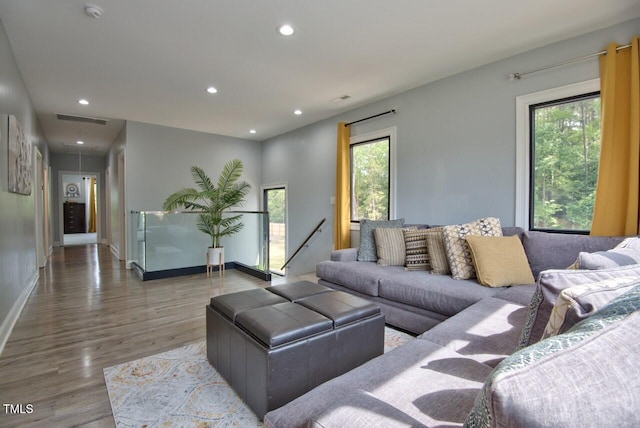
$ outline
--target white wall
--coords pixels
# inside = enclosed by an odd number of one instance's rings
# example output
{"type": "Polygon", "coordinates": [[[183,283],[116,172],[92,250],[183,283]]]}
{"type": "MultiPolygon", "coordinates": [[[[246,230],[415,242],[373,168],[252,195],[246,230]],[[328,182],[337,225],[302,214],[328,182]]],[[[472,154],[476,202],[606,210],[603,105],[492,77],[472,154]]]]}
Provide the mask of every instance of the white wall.
{"type": "Polygon", "coordinates": [[[107,237],[107,242],[110,243],[115,254],[118,255],[120,246],[119,205],[119,193],[118,184],[119,180],[118,171],[118,156],[123,153],[126,145],[126,123],[113,142],[106,156],[105,163],[105,200],[106,214],[109,224],[105,229],[105,233],[110,233],[107,237]],[[110,175],[107,179],[106,172],[108,168],[110,175]]]}
{"type": "MultiPolygon", "coordinates": [[[[136,122],[127,122],[126,129],[125,169],[126,195],[126,212],[135,211],[151,211],[162,210],[163,203],[170,194],[184,187],[194,187],[190,169],[194,165],[201,167],[215,182],[225,163],[232,159],[237,158],[243,162],[244,168],[242,179],[253,187],[247,198],[248,203],[240,209],[247,210],[259,210],[258,197],[261,173],[261,150],[260,143],[247,140],[136,122]]],[[[235,250],[243,251],[238,245],[235,249],[225,253],[226,261],[234,261],[236,257],[235,250]]],[[[258,245],[256,240],[246,245],[258,245]]],[[[203,264],[206,247],[203,250],[203,264]]]]}
{"type": "Polygon", "coordinates": [[[348,122],[396,108],[397,114],[365,122],[352,127],[352,136],[393,126],[397,126],[397,217],[404,217],[410,223],[458,223],[489,215],[499,217],[504,225],[513,225],[515,214],[515,100],[516,96],[599,77],[597,58],[526,77],[519,81],[508,81],[508,73],[523,72],[601,51],[611,42],[626,43],[640,30],[640,20],[636,19],[616,26],[534,50],[444,79],[426,85],[263,142],[262,182],[289,182],[289,240],[292,250],[304,239],[319,218],[327,216],[327,226],[320,236],[292,262],[289,274],[296,274],[314,271],[316,262],[328,259],[332,247],[333,208],[329,203],[335,187],[336,122],[348,122]]]}
{"type": "MultiPolygon", "coordinates": [[[[4,27],[0,24],[0,160],[2,174],[0,174],[0,352],[30,292],[36,284],[38,277],[38,270],[36,262],[35,213],[34,196],[37,192],[33,187],[30,197],[8,192],[7,156],[8,150],[7,138],[8,122],[8,115],[15,115],[33,146],[38,148],[42,154],[44,164],[49,165],[49,151],[30,99],[15,61],[4,27]]],[[[31,182],[35,183],[35,175],[31,182]]]]}

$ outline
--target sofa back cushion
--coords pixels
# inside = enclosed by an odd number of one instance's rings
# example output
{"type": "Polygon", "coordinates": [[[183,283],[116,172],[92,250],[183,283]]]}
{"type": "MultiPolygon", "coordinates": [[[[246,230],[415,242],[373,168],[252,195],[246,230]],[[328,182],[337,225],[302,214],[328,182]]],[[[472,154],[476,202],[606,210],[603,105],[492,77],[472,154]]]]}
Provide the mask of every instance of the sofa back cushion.
{"type": "Polygon", "coordinates": [[[603,237],[569,234],[541,232],[537,231],[528,231],[523,234],[522,241],[533,274],[536,279],[540,272],[549,269],[565,269],[575,262],[580,252],[591,252],[608,250],[614,247],[622,241],[625,237],[603,237]]]}
{"type": "Polygon", "coordinates": [[[554,336],[513,354],[501,362],[487,379],[465,423],[465,427],[514,426],[546,426],[569,427],[602,426],[640,426],[640,394],[640,377],[636,375],[640,370],[640,312],[640,287],[636,287],[616,299],[593,316],[577,324],[565,334],[554,336]]]}

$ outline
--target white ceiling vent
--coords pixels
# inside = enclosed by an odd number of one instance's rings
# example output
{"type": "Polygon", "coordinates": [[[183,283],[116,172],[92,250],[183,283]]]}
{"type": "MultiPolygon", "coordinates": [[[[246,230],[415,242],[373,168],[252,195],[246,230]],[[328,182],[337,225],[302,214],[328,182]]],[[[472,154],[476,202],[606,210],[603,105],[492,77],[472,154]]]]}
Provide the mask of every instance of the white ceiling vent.
{"type": "Polygon", "coordinates": [[[347,94],[345,94],[330,100],[335,103],[336,103],[347,100],[347,99],[351,98],[351,96],[347,94]]]}
{"type": "Polygon", "coordinates": [[[107,125],[109,121],[105,119],[87,117],[62,114],[56,114],[58,120],[72,121],[73,122],[88,123],[100,125],[107,125]]]}

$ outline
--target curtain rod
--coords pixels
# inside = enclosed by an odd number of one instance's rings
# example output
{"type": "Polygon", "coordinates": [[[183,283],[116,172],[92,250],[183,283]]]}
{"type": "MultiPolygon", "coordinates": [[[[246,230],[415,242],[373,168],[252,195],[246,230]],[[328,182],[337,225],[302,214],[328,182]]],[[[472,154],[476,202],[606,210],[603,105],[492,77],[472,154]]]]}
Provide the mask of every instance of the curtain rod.
{"type": "Polygon", "coordinates": [[[375,118],[385,115],[390,114],[395,114],[396,110],[395,109],[391,109],[391,110],[378,114],[368,117],[362,119],[347,123],[343,126],[348,126],[361,122],[375,118]]]}
{"type": "MultiPolygon", "coordinates": [[[[594,57],[606,54],[606,50],[569,60],[545,67],[527,72],[519,73],[518,72],[509,74],[509,80],[519,80],[523,77],[532,74],[544,71],[562,66],[581,61],[594,57]]],[[[616,51],[619,51],[623,49],[630,48],[631,44],[616,47],[616,51]]]]}

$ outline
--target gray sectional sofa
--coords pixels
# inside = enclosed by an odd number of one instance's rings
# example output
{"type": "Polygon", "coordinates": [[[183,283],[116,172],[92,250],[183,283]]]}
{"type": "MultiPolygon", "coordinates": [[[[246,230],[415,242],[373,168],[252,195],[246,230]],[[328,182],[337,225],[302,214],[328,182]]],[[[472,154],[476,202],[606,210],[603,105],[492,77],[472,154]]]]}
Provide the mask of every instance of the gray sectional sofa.
{"type": "MultiPolygon", "coordinates": [[[[318,283],[338,290],[349,292],[379,304],[386,318],[387,324],[416,334],[420,334],[485,298],[492,297],[524,305],[528,305],[535,288],[534,284],[495,288],[482,286],[475,280],[455,280],[449,275],[434,275],[426,271],[407,271],[401,266],[380,266],[373,262],[357,262],[358,249],[351,248],[332,252],[331,260],[318,263],[316,270],[318,283]]],[[[623,237],[594,237],[582,235],[526,231],[517,227],[502,227],[503,236],[516,235],[520,237],[534,277],[545,269],[563,269],[574,263],[580,252],[592,252],[610,249],[622,241],[623,237]]]]}
{"type": "Polygon", "coordinates": [[[380,304],[389,324],[420,334],[416,339],[316,388],[288,404],[265,415],[264,425],[271,428],[300,427],[443,427],[464,425],[471,427],[500,426],[640,426],[640,307],[640,265],[597,270],[565,270],[582,253],[609,250],[624,238],[526,232],[516,228],[503,228],[504,235],[519,235],[538,283],[500,288],[486,288],[471,280],[456,281],[449,277],[420,272],[408,272],[399,267],[383,267],[371,262],[356,262],[356,249],[333,252],[331,261],[318,264],[319,283],[363,297],[380,304]],[[559,292],[577,284],[588,286],[613,280],[604,300],[593,293],[597,298],[582,304],[594,313],[562,334],[540,340],[559,292]]]}

